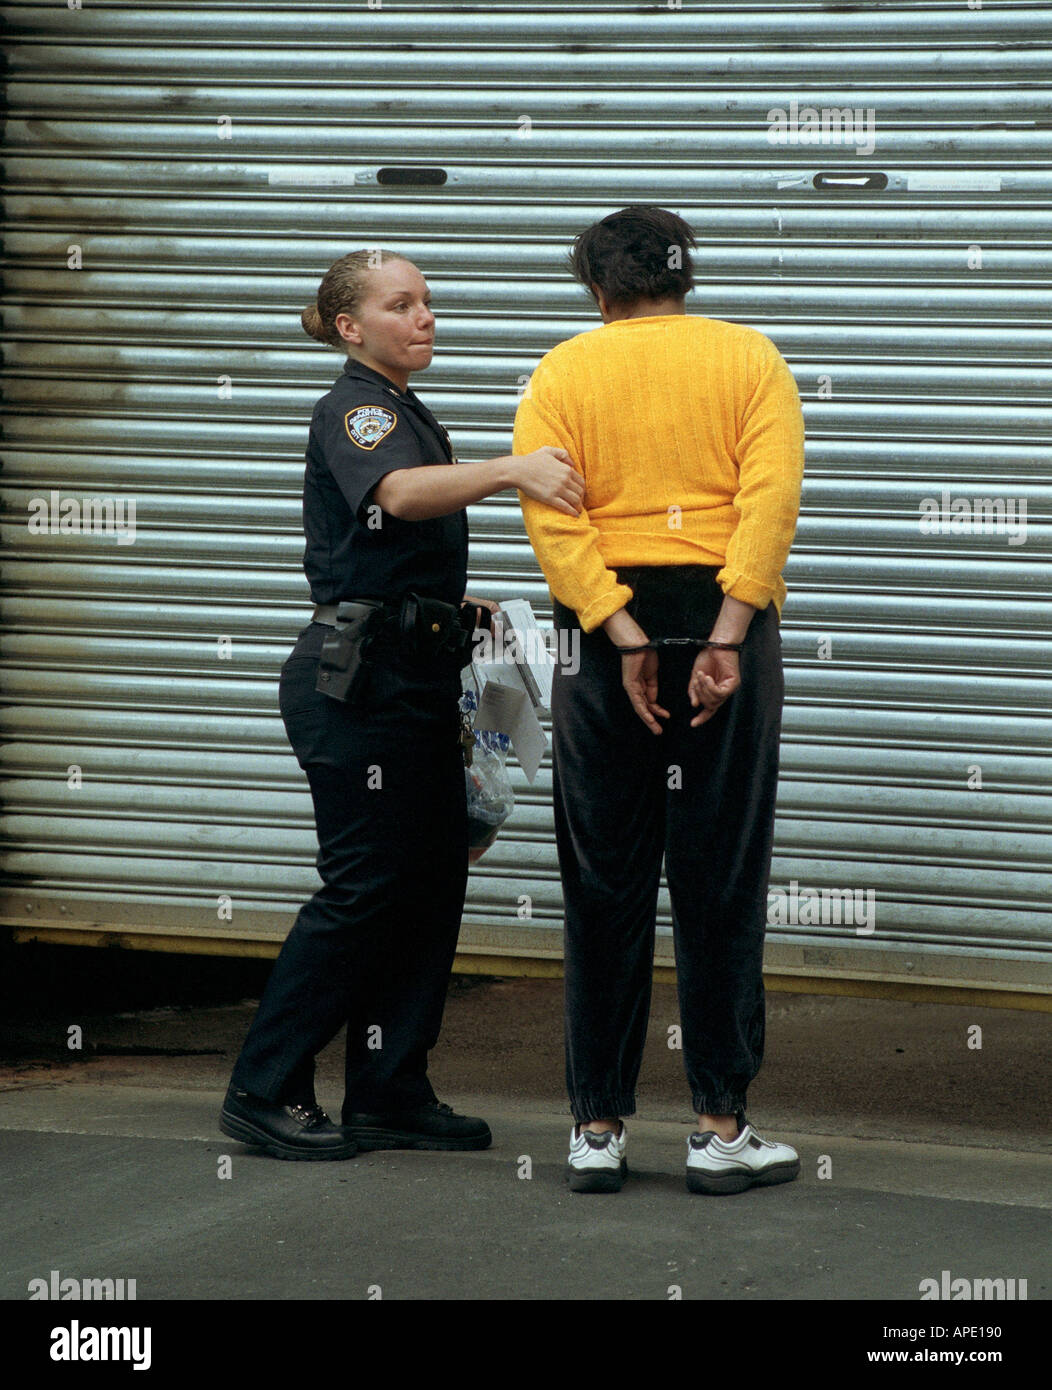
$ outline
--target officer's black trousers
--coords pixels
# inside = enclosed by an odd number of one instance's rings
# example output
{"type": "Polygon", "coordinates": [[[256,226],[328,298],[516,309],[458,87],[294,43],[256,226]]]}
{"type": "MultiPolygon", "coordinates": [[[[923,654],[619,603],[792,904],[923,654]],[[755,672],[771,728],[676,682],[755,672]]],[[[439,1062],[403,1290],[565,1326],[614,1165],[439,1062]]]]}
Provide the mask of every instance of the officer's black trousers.
{"type": "Polygon", "coordinates": [[[317,656],[326,630],[314,624],[303,632],[281,675],[280,699],[285,728],[312,790],[319,846],[318,869],[324,885],[300,912],[278,958],[232,1076],[233,1084],[258,1096],[283,1103],[313,1097],[314,1056],[347,1024],[346,1085],[343,1113],[394,1110],[435,1099],[427,1075],[427,1054],[437,1041],[464,903],[468,855],[464,768],[458,738],[459,678],[415,678],[387,668],[372,671],[364,706],[351,708],[315,691],[317,656]]]}
{"type": "MultiPolygon", "coordinates": [[[[663,857],[672,907],[684,1060],[695,1113],[728,1114],[744,1112],[746,1092],[762,1061],[765,1020],[762,963],[776,790],[783,683],[778,620],[772,606],[753,617],[741,656],[742,686],[708,722],[692,730],[688,723],[701,709],[691,706],[685,689],[698,649],[659,648],[659,702],[671,715],[657,736],[637,716],[621,684],[621,658],[602,629],[583,635],[574,612],[556,603],[556,625],[580,636],[580,670],[572,676],[564,663],[557,668],[552,696],[555,823],[565,905],[565,994],[567,1085],[576,1122],[634,1114],[635,1093],[649,1017],[656,906],[663,857]]],[[[708,636],[722,601],[713,566],[618,569],[619,578],[636,594],[628,608],[649,636],[708,636]]]]}

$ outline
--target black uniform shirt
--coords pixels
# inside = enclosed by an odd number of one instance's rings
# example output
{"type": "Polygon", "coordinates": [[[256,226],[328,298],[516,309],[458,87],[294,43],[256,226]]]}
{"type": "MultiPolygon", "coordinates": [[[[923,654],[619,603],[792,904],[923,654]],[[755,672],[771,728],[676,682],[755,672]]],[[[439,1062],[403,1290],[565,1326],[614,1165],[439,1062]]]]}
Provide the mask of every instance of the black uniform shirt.
{"type": "Polygon", "coordinates": [[[349,358],[340,378],[314,408],[307,451],[303,511],[306,545],[304,565],[314,603],[324,605],[355,598],[396,598],[407,589],[457,605],[463,600],[466,583],[468,544],[467,512],[463,509],[446,516],[408,522],[382,511],[370,494],[382,477],[393,470],[455,462],[448,434],[411,390],[401,391],[382,374],[349,358]]]}

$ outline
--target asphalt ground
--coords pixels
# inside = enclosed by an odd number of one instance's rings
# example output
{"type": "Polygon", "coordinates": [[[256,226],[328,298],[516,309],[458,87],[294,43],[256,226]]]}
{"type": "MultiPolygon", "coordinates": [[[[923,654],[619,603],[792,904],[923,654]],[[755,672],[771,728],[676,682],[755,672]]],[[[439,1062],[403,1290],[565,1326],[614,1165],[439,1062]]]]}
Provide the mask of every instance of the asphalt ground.
{"type": "MultiPolygon", "coordinates": [[[[179,1329],[228,1325],[232,1303],[244,1328],[270,1329],[272,1309],[282,1308],[282,1327],[325,1337],[334,1300],[389,1303],[710,1302],[709,1335],[745,1350],[755,1326],[801,1332],[848,1368],[878,1348],[999,1350],[1014,1368],[1051,1286],[1047,1014],[954,1005],[770,993],[766,1063],[750,1092],[750,1118],[761,1132],[793,1144],[802,1156],[802,1176],[794,1183],[719,1199],[688,1194],[682,1175],[691,1116],[680,1054],[667,1044],[678,1015],[673,987],[656,985],[637,1113],[628,1120],[630,1177],[617,1195],[572,1195],[563,1180],[570,1120],[563,1089],[561,982],[454,977],[431,1076],[441,1098],[490,1122],[493,1147],[470,1154],[393,1151],[324,1164],[278,1162],[225,1138],[216,1126],[221,1097],[270,963],[138,956],[98,950],[8,946],[0,957],[5,1023],[0,1033],[1,1289],[9,1324],[36,1354],[60,1310],[30,1296],[37,1280],[130,1279],[161,1334],[179,1309],[179,1329]],[[886,1336],[889,1321],[929,1326],[927,1343],[886,1336]],[[935,1341],[934,1322],[1002,1329],[935,1341]],[[79,1049],[68,1046],[73,1027],[83,1030],[79,1049]]],[[[331,1113],[339,1113],[342,1057],[338,1038],[318,1061],[318,1096],[331,1113]]],[[[189,1355],[193,1341],[169,1332],[152,1370],[189,1355]]],[[[80,1301],[72,1315],[114,1318],[117,1304],[80,1301]]]]}

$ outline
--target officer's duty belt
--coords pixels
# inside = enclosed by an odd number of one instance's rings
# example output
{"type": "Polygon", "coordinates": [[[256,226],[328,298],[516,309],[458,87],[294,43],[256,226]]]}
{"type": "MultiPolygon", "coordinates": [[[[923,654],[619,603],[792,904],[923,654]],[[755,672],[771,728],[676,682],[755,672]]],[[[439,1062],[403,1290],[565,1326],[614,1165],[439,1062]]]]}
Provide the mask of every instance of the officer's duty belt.
{"type": "Polygon", "coordinates": [[[337,621],[339,608],[343,608],[346,615],[350,617],[365,617],[368,612],[384,606],[380,601],[349,601],[342,604],[320,605],[315,606],[312,621],[334,627],[338,625],[337,621]]]}
{"type": "Polygon", "coordinates": [[[473,633],[478,612],[473,606],[454,605],[408,591],[396,599],[343,600],[336,604],[315,606],[313,621],[336,630],[324,640],[321,657],[320,687],[351,688],[361,662],[403,662],[457,673],[472,660],[473,633]],[[323,676],[326,666],[330,672],[328,679],[323,676]]]}

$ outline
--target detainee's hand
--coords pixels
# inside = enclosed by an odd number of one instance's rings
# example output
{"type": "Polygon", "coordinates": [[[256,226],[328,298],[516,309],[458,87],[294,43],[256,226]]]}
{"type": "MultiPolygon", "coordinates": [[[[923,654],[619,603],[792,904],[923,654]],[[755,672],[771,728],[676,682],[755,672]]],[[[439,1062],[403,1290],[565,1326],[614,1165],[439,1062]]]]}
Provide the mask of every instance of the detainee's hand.
{"type": "Polygon", "coordinates": [[[739,656],[737,652],[704,648],[699,653],[694,663],[688,685],[688,693],[691,705],[695,707],[701,706],[701,713],[691,720],[690,727],[696,727],[711,719],[722,705],[741,685],[739,656]]]}
{"type": "Polygon", "coordinates": [[[512,455],[515,486],[533,500],[541,502],[572,516],[578,516],[582,510],[585,486],[583,477],[575,468],[569,454],[563,449],[552,446],[545,446],[528,455],[512,455]]]}
{"type": "Polygon", "coordinates": [[[663,732],[656,716],[669,718],[669,712],[657,703],[658,689],[658,653],[654,648],[622,656],[622,684],[636,712],[646,725],[656,734],[663,732]]]}

